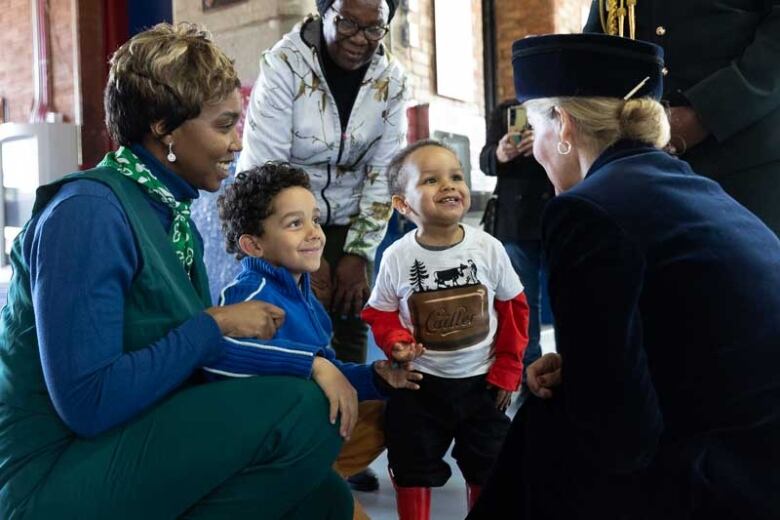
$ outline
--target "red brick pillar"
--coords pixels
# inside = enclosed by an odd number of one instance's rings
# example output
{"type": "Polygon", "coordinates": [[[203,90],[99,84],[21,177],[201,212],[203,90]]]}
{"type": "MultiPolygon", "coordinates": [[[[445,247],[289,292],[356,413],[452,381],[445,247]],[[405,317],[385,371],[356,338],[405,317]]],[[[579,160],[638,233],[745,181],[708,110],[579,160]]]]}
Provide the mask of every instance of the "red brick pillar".
{"type": "Polygon", "coordinates": [[[514,87],[511,60],[511,46],[514,41],[529,35],[539,35],[554,32],[555,22],[554,16],[555,6],[554,0],[495,0],[497,54],[497,101],[501,102],[505,99],[514,97],[514,87]]]}
{"type": "Polygon", "coordinates": [[[82,126],[81,131],[82,167],[86,169],[95,166],[110,148],[110,142],[105,126],[105,115],[103,107],[103,91],[106,83],[108,68],[107,61],[114,49],[108,49],[110,39],[112,46],[117,46],[127,39],[127,19],[125,2],[120,0],[78,0],[79,45],[81,59],[79,64],[80,84],[80,95],[82,107],[82,126]]]}

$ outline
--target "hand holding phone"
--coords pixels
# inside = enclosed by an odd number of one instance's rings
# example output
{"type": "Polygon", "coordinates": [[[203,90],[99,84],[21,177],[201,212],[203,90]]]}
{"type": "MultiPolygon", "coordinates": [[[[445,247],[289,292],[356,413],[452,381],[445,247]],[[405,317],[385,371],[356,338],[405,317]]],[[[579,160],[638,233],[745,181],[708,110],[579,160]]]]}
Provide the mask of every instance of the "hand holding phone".
{"type": "Polygon", "coordinates": [[[532,155],[533,137],[530,126],[528,123],[526,109],[520,105],[516,105],[507,108],[507,132],[499,142],[496,151],[496,156],[499,163],[505,163],[510,161],[519,155],[526,157],[532,155]]]}
{"type": "Polygon", "coordinates": [[[511,137],[512,142],[515,146],[519,144],[523,133],[528,127],[527,113],[524,107],[520,105],[516,105],[508,108],[507,113],[507,132],[511,137]]]}

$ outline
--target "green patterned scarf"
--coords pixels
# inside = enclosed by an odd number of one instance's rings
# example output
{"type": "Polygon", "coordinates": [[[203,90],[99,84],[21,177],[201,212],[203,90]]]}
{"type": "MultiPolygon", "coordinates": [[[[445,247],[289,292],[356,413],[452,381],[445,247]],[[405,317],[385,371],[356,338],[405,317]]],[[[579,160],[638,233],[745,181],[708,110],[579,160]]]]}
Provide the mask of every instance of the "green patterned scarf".
{"type": "Polygon", "coordinates": [[[171,208],[174,216],[169,234],[176,254],[188,275],[190,275],[194,259],[194,240],[189,220],[191,200],[181,202],[177,201],[167,188],[161,183],[130,149],[122,146],[115,152],[108,153],[98,166],[110,168],[137,182],[147,194],[155,200],[171,208]]]}

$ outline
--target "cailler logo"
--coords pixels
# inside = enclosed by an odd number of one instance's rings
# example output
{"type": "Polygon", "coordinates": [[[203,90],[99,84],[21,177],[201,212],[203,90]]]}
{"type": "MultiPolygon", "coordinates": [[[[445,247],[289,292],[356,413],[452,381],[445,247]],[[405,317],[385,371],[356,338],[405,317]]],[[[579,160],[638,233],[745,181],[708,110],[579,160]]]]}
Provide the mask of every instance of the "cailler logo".
{"type": "Polygon", "coordinates": [[[426,322],[426,331],[433,333],[444,334],[455,331],[470,328],[474,320],[475,314],[471,312],[464,306],[458,306],[451,314],[447,312],[446,308],[440,308],[430,313],[426,322]]]}

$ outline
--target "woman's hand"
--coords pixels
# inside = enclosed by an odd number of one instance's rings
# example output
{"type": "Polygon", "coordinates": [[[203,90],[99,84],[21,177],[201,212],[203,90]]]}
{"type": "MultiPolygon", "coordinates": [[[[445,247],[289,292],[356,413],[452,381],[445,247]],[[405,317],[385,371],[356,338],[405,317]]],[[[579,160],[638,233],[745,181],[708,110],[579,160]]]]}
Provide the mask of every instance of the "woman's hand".
{"type": "Polygon", "coordinates": [[[268,339],[273,337],[278,329],[284,323],[285,313],[282,309],[266,302],[256,301],[249,301],[220,307],[211,307],[205,310],[216,322],[223,335],[228,337],[268,339]]]}
{"type": "Polygon", "coordinates": [[[488,384],[488,390],[496,389],[496,399],[495,404],[497,409],[503,412],[508,408],[511,403],[511,398],[512,394],[511,392],[491,384],[488,384]]]}
{"type": "Polygon", "coordinates": [[[369,286],[366,271],[367,262],[364,258],[351,254],[346,254],[340,260],[337,266],[335,274],[331,310],[345,316],[358,316],[369,296],[369,286]]]}
{"type": "Polygon", "coordinates": [[[524,157],[530,157],[533,153],[533,149],[534,137],[533,130],[529,129],[523,130],[521,141],[517,144],[517,148],[518,154],[524,157]]]}
{"type": "Polygon", "coordinates": [[[331,424],[335,424],[337,417],[341,414],[340,435],[347,441],[350,437],[358,418],[358,409],[357,392],[338,368],[326,359],[317,355],[313,363],[312,378],[320,387],[328,400],[330,404],[329,417],[331,424]]]}
{"type": "Polygon", "coordinates": [[[556,353],[548,353],[543,356],[528,366],[526,373],[528,387],[535,395],[543,399],[547,399],[552,397],[553,393],[551,389],[560,385],[562,380],[562,359],[560,355],[556,353]]]}
{"type": "Polygon", "coordinates": [[[330,308],[332,294],[331,273],[330,266],[325,258],[321,258],[320,268],[316,272],[312,273],[310,278],[311,282],[311,287],[315,295],[320,302],[326,309],[330,308]]]}
{"type": "Polygon", "coordinates": [[[496,149],[496,157],[499,163],[505,163],[510,161],[521,155],[526,157],[532,154],[534,136],[532,130],[528,129],[521,134],[515,133],[507,133],[500,140],[496,149]]]}
{"type": "Polygon", "coordinates": [[[677,106],[669,108],[669,118],[671,134],[671,138],[667,148],[670,153],[677,155],[682,155],[705,140],[708,136],[709,132],[703,125],[697,114],[691,107],[685,106],[677,106]]]}
{"type": "Polygon", "coordinates": [[[392,347],[391,357],[395,361],[402,363],[407,363],[421,356],[425,353],[425,349],[421,343],[416,343],[396,342],[392,347]]]}
{"type": "Polygon", "coordinates": [[[387,360],[374,362],[373,367],[376,373],[393,388],[398,389],[404,389],[417,390],[421,387],[414,382],[424,379],[421,373],[409,370],[409,365],[405,364],[398,366],[394,366],[387,360]]]}
{"type": "Polygon", "coordinates": [[[513,139],[520,135],[516,133],[506,133],[500,140],[496,149],[496,157],[499,163],[506,163],[514,159],[519,153],[513,139]]]}

